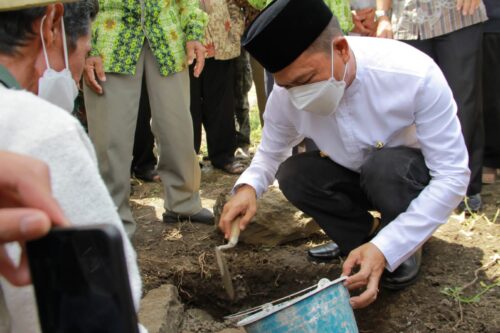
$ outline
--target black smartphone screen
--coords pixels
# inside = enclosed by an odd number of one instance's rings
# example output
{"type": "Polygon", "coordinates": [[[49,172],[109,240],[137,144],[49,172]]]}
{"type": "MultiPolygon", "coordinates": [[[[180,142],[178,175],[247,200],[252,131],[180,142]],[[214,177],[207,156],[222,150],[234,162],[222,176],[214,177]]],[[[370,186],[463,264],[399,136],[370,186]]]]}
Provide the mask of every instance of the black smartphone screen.
{"type": "Polygon", "coordinates": [[[32,279],[34,285],[41,327],[44,333],[138,333],[137,320],[132,300],[121,236],[117,229],[108,225],[89,228],[67,228],[53,229],[46,237],[26,243],[32,279]]]}

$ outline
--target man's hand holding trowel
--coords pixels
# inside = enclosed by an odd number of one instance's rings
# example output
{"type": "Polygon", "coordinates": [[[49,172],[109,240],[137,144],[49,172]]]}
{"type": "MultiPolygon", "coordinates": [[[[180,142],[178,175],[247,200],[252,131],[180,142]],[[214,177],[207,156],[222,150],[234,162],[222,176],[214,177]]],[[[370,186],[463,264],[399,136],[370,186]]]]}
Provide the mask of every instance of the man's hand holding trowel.
{"type": "Polygon", "coordinates": [[[221,216],[219,226],[226,236],[224,237],[230,241],[227,244],[215,247],[215,254],[218,266],[220,271],[224,286],[230,300],[235,300],[235,292],[232,281],[232,278],[222,251],[235,247],[238,242],[240,231],[244,229],[256,212],[256,197],[255,190],[246,184],[237,189],[237,194],[232,198],[230,202],[225,205],[221,216]]]}
{"type": "MultiPolygon", "coordinates": [[[[238,230],[234,224],[239,222],[239,230],[244,230],[255,214],[257,209],[257,202],[255,189],[249,185],[243,184],[238,187],[232,197],[225,205],[220,219],[219,226],[224,234],[226,239],[230,239],[228,245],[221,246],[216,249],[216,256],[226,290],[230,299],[234,301],[235,295],[232,280],[223,255],[220,250],[234,247],[235,243],[233,240],[239,236],[238,230]]],[[[361,308],[366,306],[373,302],[377,297],[379,280],[384,268],[385,262],[384,256],[376,247],[369,243],[367,243],[350,253],[345,262],[343,268],[343,275],[351,275],[353,266],[360,266],[359,272],[348,277],[344,284],[350,289],[355,289],[367,285],[367,288],[361,295],[351,298],[351,305],[355,308],[361,308]]]]}
{"type": "Polygon", "coordinates": [[[219,223],[220,228],[224,234],[226,239],[229,239],[231,235],[232,223],[236,218],[240,217],[239,224],[241,230],[245,230],[246,227],[255,214],[257,209],[257,204],[256,193],[253,187],[245,184],[238,187],[235,191],[235,195],[225,204],[219,223]]]}

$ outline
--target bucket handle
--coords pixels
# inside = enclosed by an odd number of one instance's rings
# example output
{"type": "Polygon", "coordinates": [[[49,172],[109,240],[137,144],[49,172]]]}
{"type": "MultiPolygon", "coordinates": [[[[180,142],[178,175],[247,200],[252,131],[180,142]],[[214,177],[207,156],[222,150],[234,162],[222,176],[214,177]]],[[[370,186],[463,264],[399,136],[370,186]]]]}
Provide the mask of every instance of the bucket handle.
{"type": "Polygon", "coordinates": [[[289,299],[306,293],[316,288],[320,289],[329,284],[333,284],[338,283],[348,278],[346,276],[342,276],[332,282],[328,278],[323,278],[316,284],[294,293],[273,301],[264,304],[259,306],[242,311],[235,314],[223,317],[226,320],[232,320],[238,318],[258,312],[264,309],[268,309],[277,303],[284,301],[289,299]]]}

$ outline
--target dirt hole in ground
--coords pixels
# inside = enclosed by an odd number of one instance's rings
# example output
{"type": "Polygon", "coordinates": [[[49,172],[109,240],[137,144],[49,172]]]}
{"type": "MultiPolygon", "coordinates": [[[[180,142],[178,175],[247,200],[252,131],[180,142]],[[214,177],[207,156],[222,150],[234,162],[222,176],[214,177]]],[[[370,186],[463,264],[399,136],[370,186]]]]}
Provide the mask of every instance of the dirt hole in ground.
{"type": "Polygon", "coordinates": [[[200,281],[200,274],[193,273],[189,274],[184,273],[181,278],[177,280],[180,295],[184,302],[195,307],[204,309],[217,319],[222,321],[223,317],[244,310],[267,303],[316,284],[322,276],[333,280],[340,275],[339,261],[331,263],[312,263],[307,260],[304,252],[286,246],[269,250],[265,258],[257,251],[243,247],[231,253],[225,253],[228,266],[231,273],[236,298],[231,302],[224,289],[222,280],[216,264],[214,255],[207,255],[207,266],[204,278],[200,281]]]}

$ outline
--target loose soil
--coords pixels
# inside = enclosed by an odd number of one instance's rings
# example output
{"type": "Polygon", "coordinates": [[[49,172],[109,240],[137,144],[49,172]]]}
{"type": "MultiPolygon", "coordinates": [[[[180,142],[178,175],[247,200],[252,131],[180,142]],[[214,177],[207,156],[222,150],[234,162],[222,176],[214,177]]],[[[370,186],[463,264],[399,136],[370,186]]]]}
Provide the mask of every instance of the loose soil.
{"type": "MultiPolygon", "coordinates": [[[[315,284],[321,278],[336,279],[341,273],[341,260],[320,264],[307,261],[306,249],[327,241],[326,237],[320,235],[270,248],[243,244],[225,252],[237,294],[235,301],[229,301],[224,291],[214,255],[215,246],[223,244],[223,237],[214,227],[186,222],[182,223],[166,224],[160,220],[163,210],[162,185],[134,181],[132,203],[138,226],[133,242],[137,251],[144,285],[144,293],[165,283],[174,284],[187,307],[205,310],[219,321],[213,328],[200,328],[197,332],[215,332],[225,327],[232,327],[232,323],[224,322],[222,317],[287,295],[315,284]]],[[[500,219],[493,221],[494,216],[500,206],[500,183],[485,186],[483,190],[484,214],[466,220],[463,215],[454,215],[424,246],[422,271],[417,283],[403,291],[393,292],[382,290],[376,302],[366,309],[354,311],[361,332],[477,332],[500,333],[500,288],[498,284],[500,273],[500,260],[494,261],[495,256],[500,255],[500,219]],[[442,291],[467,286],[463,291],[461,301],[446,295],[442,291]],[[497,286],[488,290],[475,301],[468,303],[466,298],[476,295],[495,282],[497,286]]],[[[218,196],[229,191],[237,178],[206,167],[203,172],[201,193],[204,206],[212,208],[218,196]]]]}

